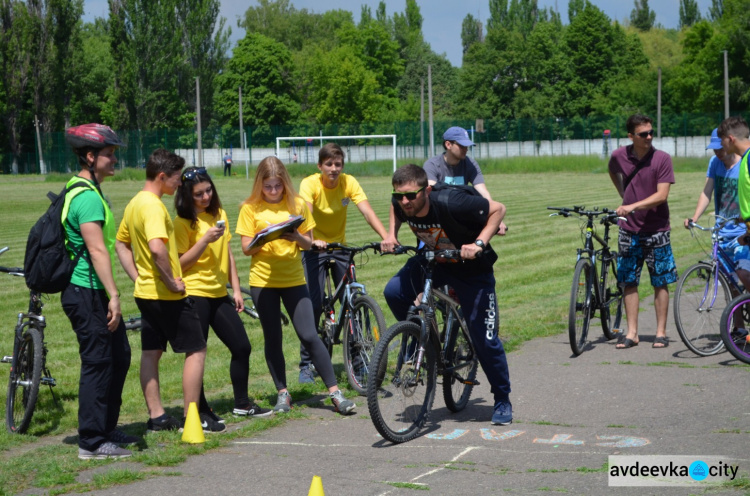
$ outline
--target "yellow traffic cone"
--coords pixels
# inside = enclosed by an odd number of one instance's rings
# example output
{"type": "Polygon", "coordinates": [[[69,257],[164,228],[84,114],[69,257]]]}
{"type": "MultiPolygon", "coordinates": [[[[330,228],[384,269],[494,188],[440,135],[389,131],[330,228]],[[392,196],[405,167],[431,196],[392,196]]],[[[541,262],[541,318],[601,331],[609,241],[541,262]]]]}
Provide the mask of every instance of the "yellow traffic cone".
{"type": "Polygon", "coordinates": [[[308,496],[325,496],[321,476],[314,476],[309,490],[308,496]]]}
{"type": "Polygon", "coordinates": [[[183,430],[182,441],[186,443],[195,444],[205,443],[205,437],[200,419],[199,413],[195,402],[191,402],[188,408],[188,412],[183,430]]]}

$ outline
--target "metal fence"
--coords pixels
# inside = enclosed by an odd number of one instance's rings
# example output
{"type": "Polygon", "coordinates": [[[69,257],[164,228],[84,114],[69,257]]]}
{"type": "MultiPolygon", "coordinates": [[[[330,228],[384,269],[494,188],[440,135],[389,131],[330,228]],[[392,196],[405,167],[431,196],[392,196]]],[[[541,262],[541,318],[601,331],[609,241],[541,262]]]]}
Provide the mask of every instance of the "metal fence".
{"type": "MultiPolygon", "coordinates": [[[[625,124],[628,116],[618,116],[501,120],[447,120],[434,122],[434,141],[437,153],[442,150],[442,132],[450,126],[460,126],[472,131],[476,155],[486,158],[498,158],[514,156],[608,154],[627,139],[625,124]]],[[[233,158],[256,163],[265,156],[273,154],[276,136],[288,136],[397,134],[397,157],[422,159],[433,154],[429,147],[429,131],[427,123],[413,122],[393,122],[387,123],[337,124],[320,125],[310,124],[248,126],[243,129],[247,150],[240,150],[240,130],[236,127],[206,128],[202,133],[202,162],[208,166],[219,166],[221,157],[228,150],[232,150],[233,158]]],[[[142,167],[153,150],[160,147],[178,151],[191,164],[198,162],[197,137],[195,129],[179,130],[162,129],[150,131],[117,131],[128,145],[117,152],[122,167],[142,167]]],[[[663,115],[660,125],[654,122],[654,128],[662,135],[654,145],[676,155],[692,156],[701,151],[702,144],[723,118],[723,113],[663,115]]],[[[64,139],[64,132],[42,133],[41,140],[42,158],[39,157],[37,143],[27,144],[26,149],[33,150],[16,156],[0,150],[0,168],[3,174],[17,173],[66,172],[77,169],[77,164],[64,139]]],[[[348,140],[340,144],[348,149],[349,162],[387,159],[391,152],[389,140],[348,140]]],[[[317,143],[301,142],[285,143],[287,160],[296,153],[300,161],[308,163],[317,161],[317,143]]]]}

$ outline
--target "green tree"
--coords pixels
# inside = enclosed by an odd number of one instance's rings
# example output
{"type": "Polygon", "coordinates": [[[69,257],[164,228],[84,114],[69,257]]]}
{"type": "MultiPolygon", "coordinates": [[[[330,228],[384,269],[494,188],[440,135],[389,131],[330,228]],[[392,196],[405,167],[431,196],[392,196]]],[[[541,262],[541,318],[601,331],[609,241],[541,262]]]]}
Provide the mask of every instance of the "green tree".
{"type": "Polygon", "coordinates": [[[299,115],[300,109],[295,86],[295,79],[292,55],[288,48],[281,43],[261,34],[249,33],[237,44],[223,72],[217,77],[214,103],[218,120],[224,125],[237,126],[239,119],[238,90],[242,87],[243,101],[243,121],[245,125],[263,125],[282,124],[294,122],[299,115]]]}
{"type": "Polygon", "coordinates": [[[689,27],[701,20],[701,16],[698,7],[697,0],[680,0],[679,17],[680,19],[679,24],[680,28],[689,27]]]}
{"type": "Polygon", "coordinates": [[[572,23],[573,19],[577,16],[579,12],[583,10],[588,0],[570,0],[568,4],[568,15],[569,23],[572,23]]]}
{"type": "Polygon", "coordinates": [[[478,42],[482,42],[484,38],[483,35],[483,27],[481,21],[474,18],[471,14],[467,14],[462,23],[462,30],[461,34],[462,46],[462,54],[465,55],[471,45],[478,42]]]}
{"type": "Polygon", "coordinates": [[[709,8],[708,17],[713,21],[719,21],[723,16],[724,9],[723,6],[723,0],[712,0],[711,6],[709,8]]]}
{"type": "Polygon", "coordinates": [[[14,174],[19,172],[18,160],[23,150],[22,134],[24,123],[32,122],[30,108],[26,103],[31,77],[32,52],[27,49],[32,43],[32,36],[31,19],[25,4],[21,1],[9,0],[2,0],[0,6],[0,93],[3,97],[0,101],[0,112],[8,141],[8,146],[13,156],[13,160],[11,169],[14,174]]]}
{"type": "Polygon", "coordinates": [[[99,122],[103,120],[101,112],[105,102],[108,89],[114,84],[114,65],[110,50],[107,19],[96,18],[93,23],[84,23],[80,35],[81,42],[79,47],[72,55],[72,66],[78,70],[79,76],[77,84],[69,87],[68,92],[71,96],[70,121],[74,123],[99,122]]]}
{"type": "Polygon", "coordinates": [[[630,19],[631,25],[642,31],[648,31],[654,26],[656,13],[649,8],[648,0],[634,0],[635,7],[631,12],[630,19]]]}

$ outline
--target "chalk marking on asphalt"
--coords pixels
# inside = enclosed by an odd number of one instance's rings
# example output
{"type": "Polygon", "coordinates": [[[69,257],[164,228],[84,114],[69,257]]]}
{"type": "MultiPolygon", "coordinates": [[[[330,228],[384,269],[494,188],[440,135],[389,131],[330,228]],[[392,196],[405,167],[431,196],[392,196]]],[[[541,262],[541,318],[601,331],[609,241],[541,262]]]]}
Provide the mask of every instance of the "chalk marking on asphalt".
{"type": "MultiPolygon", "coordinates": [[[[408,481],[413,484],[417,484],[423,486],[429,487],[429,484],[415,482],[420,479],[441,471],[446,469],[446,467],[452,463],[457,461],[463,456],[471,451],[481,447],[475,447],[471,446],[466,448],[460,453],[448,462],[439,467],[417,476],[408,481]]],[[[385,492],[380,494],[380,496],[384,496],[391,493],[393,491],[391,490],[385,492]]],[[[385,483],[394,482],[396,481],[384,481],[385,483]]]]}
{"type": "Polygon", "coordinates": [[[570,434],[555,434],[552,439],[543,439],[535,438],[532,443],[554,444],[583,445],[585,441],[573,440],[570,439],[574,436],[570,434]]]}

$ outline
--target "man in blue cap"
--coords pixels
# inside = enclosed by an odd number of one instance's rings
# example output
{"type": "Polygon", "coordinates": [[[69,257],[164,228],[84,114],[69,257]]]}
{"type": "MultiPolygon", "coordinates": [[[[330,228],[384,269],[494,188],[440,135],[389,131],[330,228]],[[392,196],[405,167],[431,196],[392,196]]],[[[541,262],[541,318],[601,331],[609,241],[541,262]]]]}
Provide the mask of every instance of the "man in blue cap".
{"type": "MultiPolygon", "coordinates": [[[[715,155],[710,159],[704,187],[699,196],[695,211],[691,218],[685,219],[684,225],[687,229],[691,221],[697,223],[709,205],[713,194],[717,224],[724,219],[736,219],[741,216],[738,198],[738,185],[740,156],[732,152],[723,149],[717,128],[713,130],[710,141],[706,148],[713,150],[715,155]]],[[[747,246],[741,246],[735,239],[745,233],[745,226],[731,221],[724,226],[720,232],[721,236],[728,240],[721,246],[727,253],[732,254],[736,265],[736,271],[745,287],[750,287],[750,251],[747,246]]]]}

